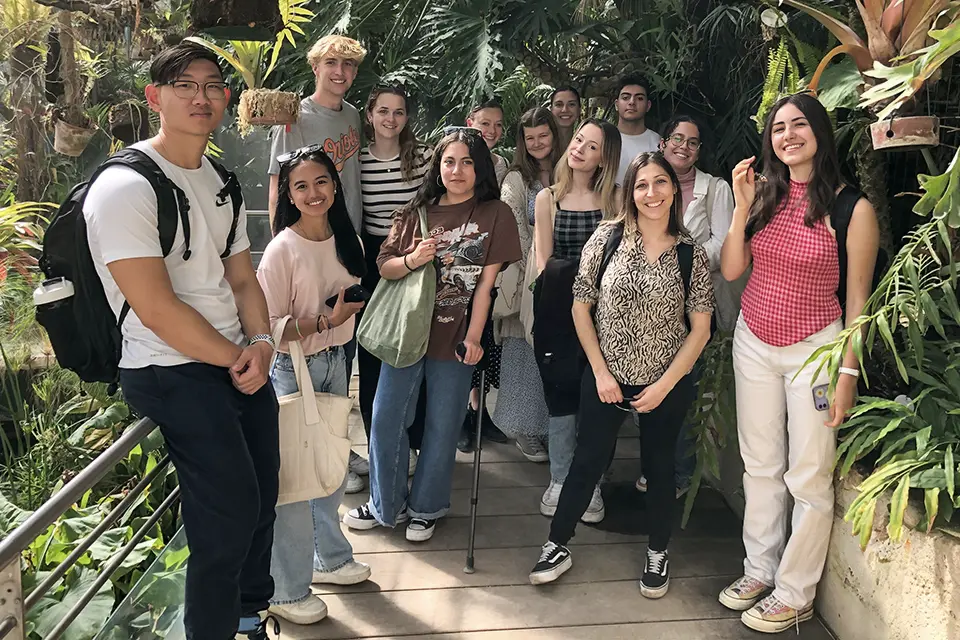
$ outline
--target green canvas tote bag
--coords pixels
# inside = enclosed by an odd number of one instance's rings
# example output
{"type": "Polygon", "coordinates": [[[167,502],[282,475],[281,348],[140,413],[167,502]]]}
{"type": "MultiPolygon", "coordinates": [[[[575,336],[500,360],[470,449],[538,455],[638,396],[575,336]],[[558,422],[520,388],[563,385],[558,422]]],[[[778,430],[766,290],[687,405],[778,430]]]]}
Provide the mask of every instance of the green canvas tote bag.
{"type": "MultiPolygon", "coordinates": [[[[376,357],[395,368],[409,367],[419,361],[426,354],[436,296],[436,270],[433,261],[397,280],[381,279],[374,291],[361,320],[357,334],[358,343],[376,357]]],[[[423,238],[429,238],[425,207],[418,210],[423,238]]]]}

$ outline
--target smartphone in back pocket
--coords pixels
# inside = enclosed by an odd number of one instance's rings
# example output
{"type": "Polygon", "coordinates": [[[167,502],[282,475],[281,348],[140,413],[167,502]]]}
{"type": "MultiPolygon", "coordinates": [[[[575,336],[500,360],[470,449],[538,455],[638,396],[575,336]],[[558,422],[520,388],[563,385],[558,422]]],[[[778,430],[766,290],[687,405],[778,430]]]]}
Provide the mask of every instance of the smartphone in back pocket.
{"type": "Polygon", "coordinates": [[[812,388],[813,399],[815,407],[817,411],[825,411],[829,409],[829,402],[827,393],[828,393],[829,384],[823,384],[812,388]]]}

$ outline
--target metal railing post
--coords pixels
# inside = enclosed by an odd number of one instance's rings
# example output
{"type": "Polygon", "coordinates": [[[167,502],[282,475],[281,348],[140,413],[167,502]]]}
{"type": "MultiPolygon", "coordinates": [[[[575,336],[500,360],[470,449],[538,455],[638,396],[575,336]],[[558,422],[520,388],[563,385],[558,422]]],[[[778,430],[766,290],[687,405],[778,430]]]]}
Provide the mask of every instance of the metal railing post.
{"type": "Polygon", "coordinates": [[[25,636],[24,627],[24,614],[20,567],[20,558],[18,554],[9,561],[0,571],[0,637],[12,640],[24,640],[25,636]]]}

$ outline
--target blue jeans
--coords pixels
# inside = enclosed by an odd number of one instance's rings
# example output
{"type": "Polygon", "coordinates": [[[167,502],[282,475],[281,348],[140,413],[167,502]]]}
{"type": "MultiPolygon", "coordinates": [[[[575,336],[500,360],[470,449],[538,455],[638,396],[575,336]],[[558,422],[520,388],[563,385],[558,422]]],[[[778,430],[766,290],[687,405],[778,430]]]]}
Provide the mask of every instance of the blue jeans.
{"type": "Polygon", "coordinates": [[[565,480],[573,460],[577,442],[577,418],[575,414],[561,416],[551,416],[549,419],[548,450],[552,480],[562,484],[565,480]]]}
{"type": "Polygon", "coordinates": [[[373,410],[369,458],[370,464],[370,510],[381,525],[394,527],[397,515],[406,503],[410,517],[433,519],[441,518],[449,510],[452,478],[455,463],[456,445],[465,416],[473,368],[456,361],[424,359],[404,369],[382,364],[373,410]],[[425,375],[427,388],[424,433],[418,463],[409,494],[407,486],[409,446],[408,427],[414,418],[421,382],[425,375]]]}
{"type": "MultiPolygon", "coordinates": [[[[323,498],[277,506],[271,572],[276,584],[272,604],[287,604],[301,601],[309,596],[313,570],[322,571],[335,571],[353,560],[353,549],[341,531],[338,511],[346,486],[346,477],[340,488],[332,495],[323,498]]],[[[346,396],[348,388],[345,372],[345,358],[342,346],[306,357],[315,391],[346,396]]],[[[280,353],[270,374],[278,396],[294,393],[298,390],[290,356],[280,353]]]]}

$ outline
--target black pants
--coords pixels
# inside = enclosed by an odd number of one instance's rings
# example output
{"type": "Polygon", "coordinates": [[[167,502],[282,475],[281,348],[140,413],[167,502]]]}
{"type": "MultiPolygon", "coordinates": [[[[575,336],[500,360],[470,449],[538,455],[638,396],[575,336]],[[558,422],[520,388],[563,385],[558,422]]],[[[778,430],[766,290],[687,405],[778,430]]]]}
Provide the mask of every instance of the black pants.
{"type": "MultiPolygon", "coordinates": [[[[619,430],[626,417],[627,400],[640,392],[643,386],[620,385],[625,401],[619,405],[602,403],[599,398],[592,369],[587,367],[582,378],[580,406],[578,417],[578,440],[572,464],[563,486],[548,540],[564,545],[572,538],[580,518],[590,503],[594,489],[608,465],[615,446],[619,430]]],[[[666,550],[669,541],[675,516],[676,498],[674,476],[676,445],[679,431],[693,398],[692,376],[687,375],[678,382],[657,408],[648,413],[639,414],[642,464],[648,484],[646,497],[649,526],[649,546],[656,551],[666,550]]]]}
{"type": "MultiPolygon", "coordinates": [[[[365,430],[369,443],[373,406],[380,373],[381,361],[358,344],[357,353],[359,376],[359,406],[365,430]]],[[[367,264],[367,274],[362,280],[362,286],[368,291],[372,293],[381,278],[376,263],[380,248],[386,237],[374,236],[364,232],[361,236],[367,264]]],[[[425,406],[426,387],[425,380],[421,385],[414,420],[408,431],[411,449],[420,450],[422,445],[425,417],[425,406]]],[[[362,315],[362,311],[357,316],[357,327],[362,315]]]]}
{"type": "Polygon", "coordinates": [[[121,371],[120,380],[125,398],[135,410],[158,424],[177,472],[182,496],[182,515],[190,550],[187,573],[184,620],[187,640],[233,640],[241,616],[251,616],[267,609],[275,587],[270,570],[280,460],[278,436],[278,402],[270,382],[249,397],[234,388],[227,370],[207,364],[195,363],[121,371]]]}

